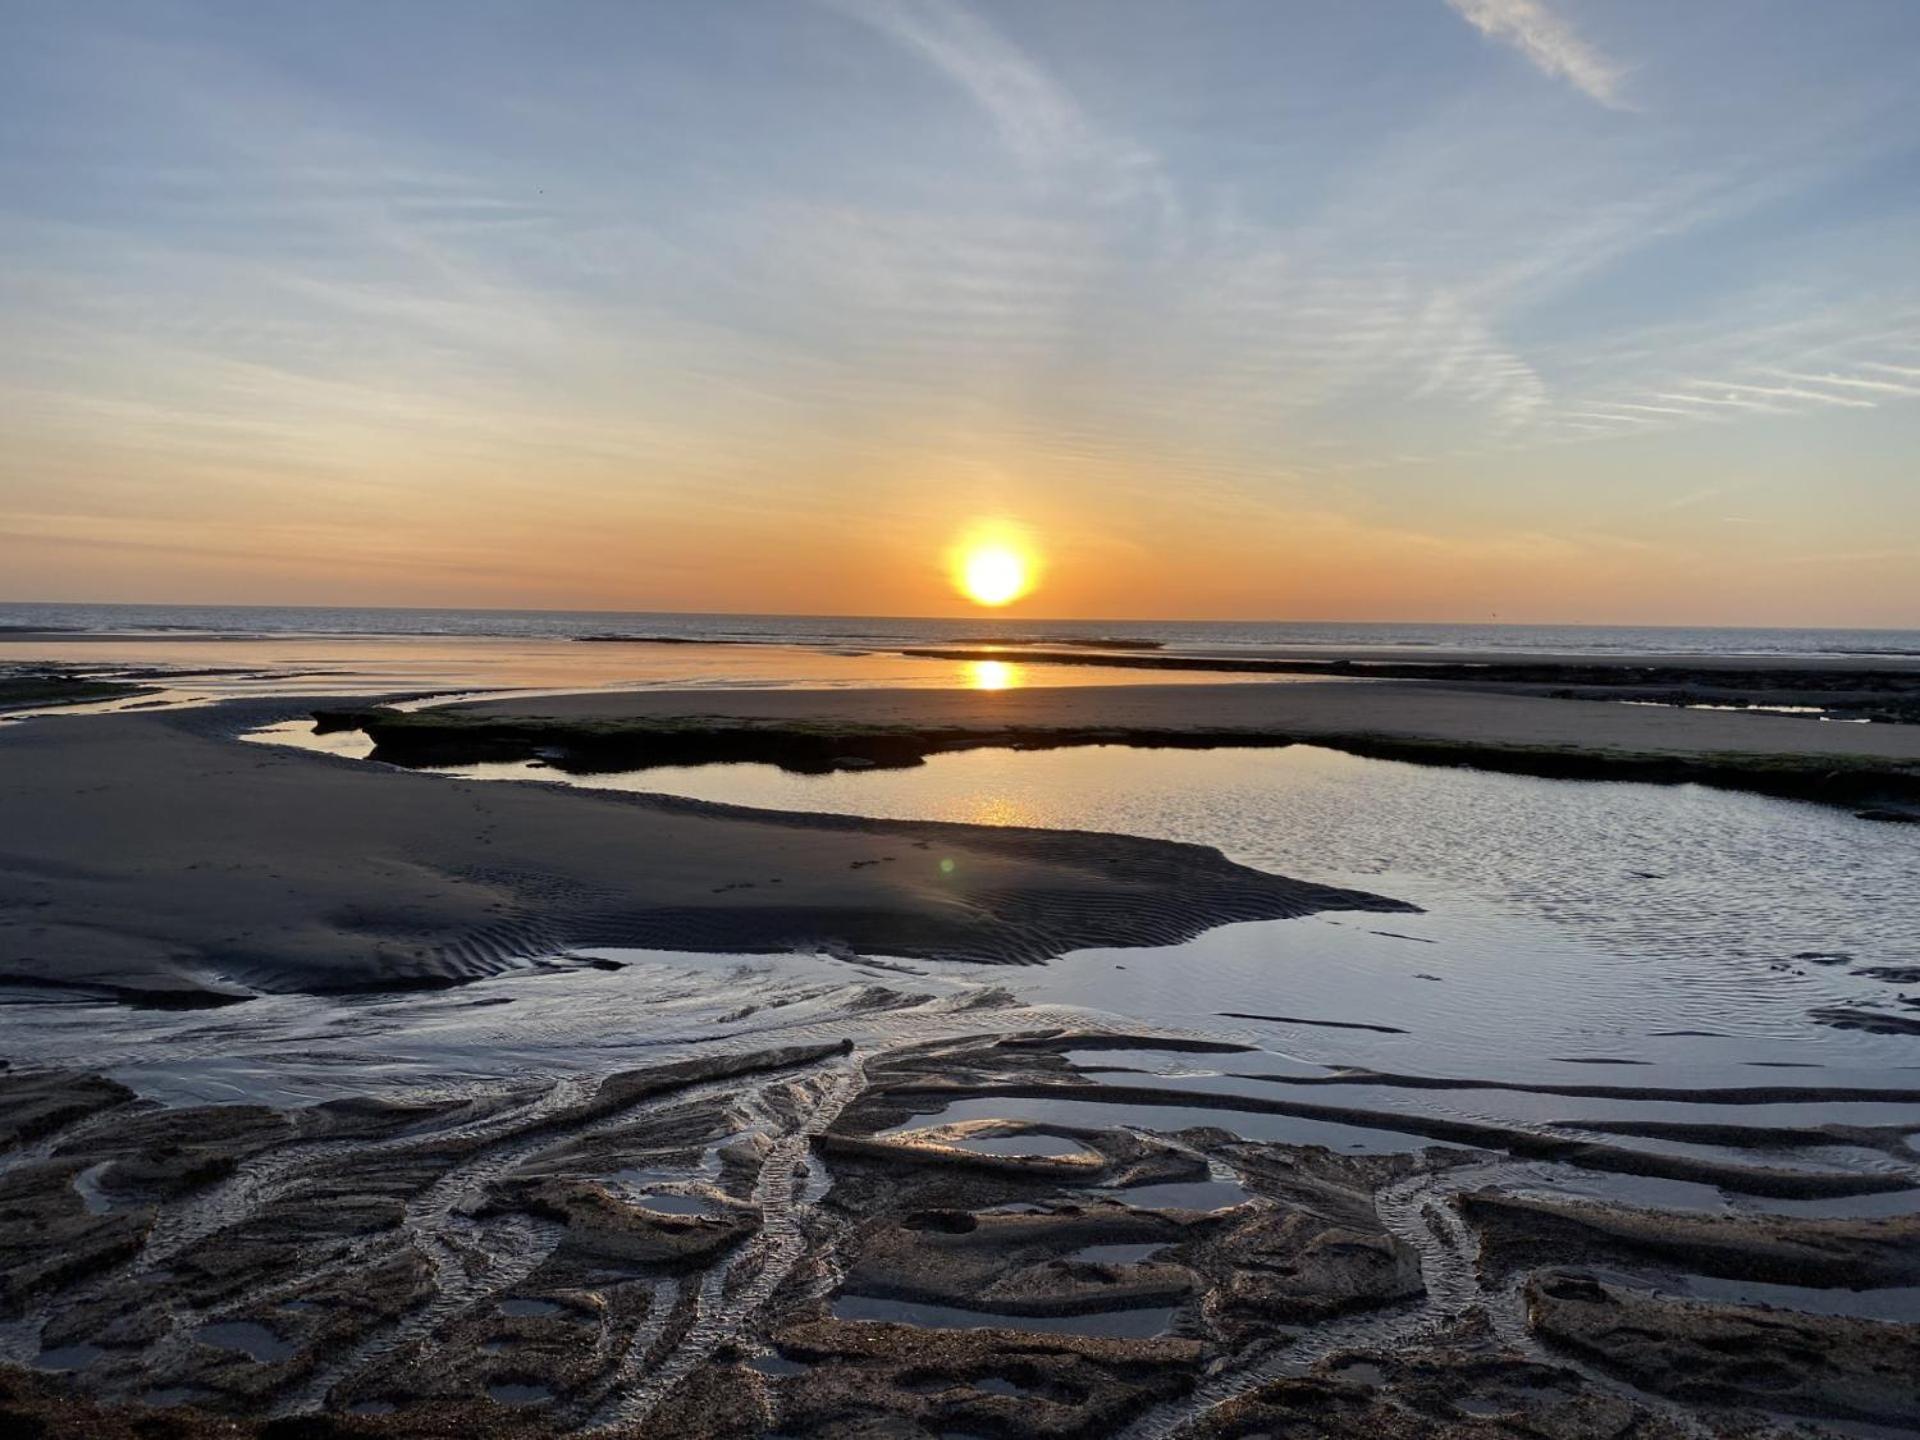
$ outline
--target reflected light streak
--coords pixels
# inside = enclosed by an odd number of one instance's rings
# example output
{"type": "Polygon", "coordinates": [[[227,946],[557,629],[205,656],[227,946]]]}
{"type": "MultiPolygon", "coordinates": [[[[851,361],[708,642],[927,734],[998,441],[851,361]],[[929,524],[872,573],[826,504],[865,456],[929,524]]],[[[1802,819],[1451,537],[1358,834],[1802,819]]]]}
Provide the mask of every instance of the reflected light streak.
{"type": "Polygon", "coordinates": [[[1002,661],[994,660],[967,661],[966,672],[967,683],[970,688],[985,691],[998,691],[1021,687],[1025,681],[1017,667],[1002,661]]]}

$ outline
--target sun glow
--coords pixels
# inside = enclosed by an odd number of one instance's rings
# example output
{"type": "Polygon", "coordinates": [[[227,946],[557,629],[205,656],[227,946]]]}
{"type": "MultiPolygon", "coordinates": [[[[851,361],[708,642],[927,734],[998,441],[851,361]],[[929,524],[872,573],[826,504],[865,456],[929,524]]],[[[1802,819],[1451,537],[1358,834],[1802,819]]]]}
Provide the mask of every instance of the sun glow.
{"type": "Polygon", "coordinates": [[[1035,587],[1036,564],[1029,550],[1016,540],[997,535],[985,536],[977,534],[956,547],[953,553],[953,578],[957,589],[975,603],[990,607],[1004,606],[1024,596],[1035,587]]]}

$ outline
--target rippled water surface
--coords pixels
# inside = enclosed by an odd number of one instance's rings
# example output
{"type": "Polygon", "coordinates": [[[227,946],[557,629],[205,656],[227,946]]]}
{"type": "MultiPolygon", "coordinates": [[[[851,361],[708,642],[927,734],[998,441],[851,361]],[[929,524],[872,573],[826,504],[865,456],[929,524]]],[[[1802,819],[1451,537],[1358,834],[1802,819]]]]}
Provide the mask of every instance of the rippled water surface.
{"type": "Polygon", "coordinates": [[[1048,998],[1241,1034],[1279,1035],[1314,1057],[1385,1066],[1544,1066],[1597,1079],[1654,1063],[1700,1075],[1733,1067],[1813,1065],[1870,1071],[1920,1065],[1920,1038],[1835,1026],[1909,1011],[1919,988],[1898,975],[1920,961],[1920,829],[1872,823],[1831,808],[1696,787],[1559,781],[1358,758],[1316,746],[1199,751],[1095,747],[1041,751],[978,750],[937,756],[913,769],[802,776],[759,765],[717,765],[574,777],[522,764],[480,765],[447,773],[656,792],[766,808],[1124,832],[1213,845],[1242,862],[1291,876],[1369,889],[1420,904],[1423,915],[1389,917],[1326,915],[1302,922],[1225,927],[1170,953],[1067,957],[1036,983],[1048,998]]]}
{"type": "MultiPolygon", "coordinates": [[[[410,695],[477,698],[500,694],[578,693],[587,690],[770,688],[827,689],[879,687],[1005,690],[1030,686],[1111,685],[1131,671],[1019,663],[1018,658],[959,661],[912,657],[853,645],[833,648],[769,643],[589,643],[544,636],[329,634],[102,634],[53,638],[11,637],[0,630],[0,674],[55,665],[92,678],[138,682],[150,688],[124,699],[59,709],[66,714],[190,706],[239,697],[325,694],[331,697],[410,695]]],[[[1318,677],[1152,671],[1154,684],[1317,683],[1318,677]]]]}

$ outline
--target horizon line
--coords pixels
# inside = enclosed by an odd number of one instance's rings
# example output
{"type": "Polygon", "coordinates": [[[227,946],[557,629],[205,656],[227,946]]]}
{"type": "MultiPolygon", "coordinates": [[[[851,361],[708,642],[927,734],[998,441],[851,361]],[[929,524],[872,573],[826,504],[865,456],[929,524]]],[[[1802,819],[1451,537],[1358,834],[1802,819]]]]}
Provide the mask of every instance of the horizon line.
{"type": "Polygon", "coordinates": [[[257,610],[368,611],[403,613],[465,613],[519,615],[618,615],[699,618],[749,618],[916,621],[1005,623],[1016,619],[1026,624],[1222,625],[1416,627],[1539,629],[1686,630],[1821,632],[1920,633],[1920,621],[1910,625],[1869,624],[1827,625],[1663,621],[1657,622],[1408,619],[1381,620],[1211,617],[1201,618],[1157,618],[1138,616],[1076,617],[996,613],[935,615],[850,612],[613,609],[537,606],[351,604],[290,602],[136,601],[25,600],[0,598],[0,606],[257,610]]]}

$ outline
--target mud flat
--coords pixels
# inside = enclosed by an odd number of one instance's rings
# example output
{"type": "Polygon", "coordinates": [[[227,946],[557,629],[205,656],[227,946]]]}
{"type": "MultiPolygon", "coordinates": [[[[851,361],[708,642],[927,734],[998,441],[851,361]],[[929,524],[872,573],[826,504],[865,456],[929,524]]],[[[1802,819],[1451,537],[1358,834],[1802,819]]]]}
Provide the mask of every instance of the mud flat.
{"type": "Polygon", "coordinates": [[[587,771],[757,760],[799,771],[919,764],[929,753],[981,747],[1042,748],[1064,746],[1262,747],[1307,742],[1367,756],[1553,777],[1699,784],[1840,804],[1884,820],[1920,817],[1920,726],[1824,723],[1812,717],[1688,709],[1403,682],[1140,686],[985,691],[655,691],[524,698],[396,711],[330,710],[318,714],[322,727],[363,729],[375,742],[375,758],[413,766],[538,757],[562,769],[587,771]]]}
{"type": "MultiPolygon", "coordinates": [[[[1000,1025],[911,1040],[742,1047],[603,1076],[514,1077],[458,1095],[163,1108],[84,1070],[0,1074],[0,1371],[0,1423],[8,1434],[167,1437],[705,1436],[1356,1436],[1786,1436],[1854,1422],[1912,1434],[1920,1411],[1920,1325],[1855,1313],[1904,1306],[1916,1291],[1915,1221],[1668,1210],[1513,1193],[1514,1153],[1499,1142],[1361,1154],[1238,1134],[1224,1099],[1214,1123],[1159,1130],[1121,1088],[1101,1086],[1073,1057],[1156,1047],[1156,1036],[1046,1028],[1008,1011],[1000,1025]],[[1108,1113],[1075,1123],[1021,1111],[1024,1096],[1108,1089],[1108,1113]],[[956,1096],[1008,1109],[986,1118],[944,1119],[937,1105],[956,1096]]],[[[1391,1128],[1406,1117],[1382,1110],[1354,1122],[1391,1128]]],[[[1179,1040],[1169,1054],[1222,1054],[1179,1040]]]]}
{"type": "Polygon", "coordinates": [[[231,736],[234,709],[27,721],[0,744],[0,793],[6,794],[7,830],[0,846],[0,983],[157,1005],[221,1004],[258,991],[328,991],[448,985],[588,944],[737,952],[821,949],[974,961],[1033,962],[1083,946],[1170,944],[1227,921],[1284,918],[1330,908],[1408,910],[1393,899],[1287,880],[1230,863],[1209,848],[1116,836],[748,812],[664,798],[591,795],[558,787],[469,784],[245,744],[231,736]]]}
{"type": "Polygon", "coordinates": [[[121,680],[98,679],[76,674],[65,668],[10,667],[0,664],[0,714],[18,710],[41,709],[129,698],[154,691],[158,687],[121,680]]]}
{"type": "MultiPolygon", "coordinates": [[[[1787,659],[1733,656],[1568,656],[1485,653],[1419,660],[1354,650],[1321,657],[1299,652],[1249,655],[1221,651],[1139,655],[1021,647],[1011,655],[1022,663],[1188,672],[1357,677],[1405,680],[1568,698],[1631,700],[1652,704],[1730,708],[1782,706],[1813,708],[1848,717],[1899,723],[1920,722],[1920,661],[1889,656],[1787,659]]],[[[911,648],[901,653],[932,659],[974,661],[1010,658],[1007,651],[988,645],[911,648]]]]}

